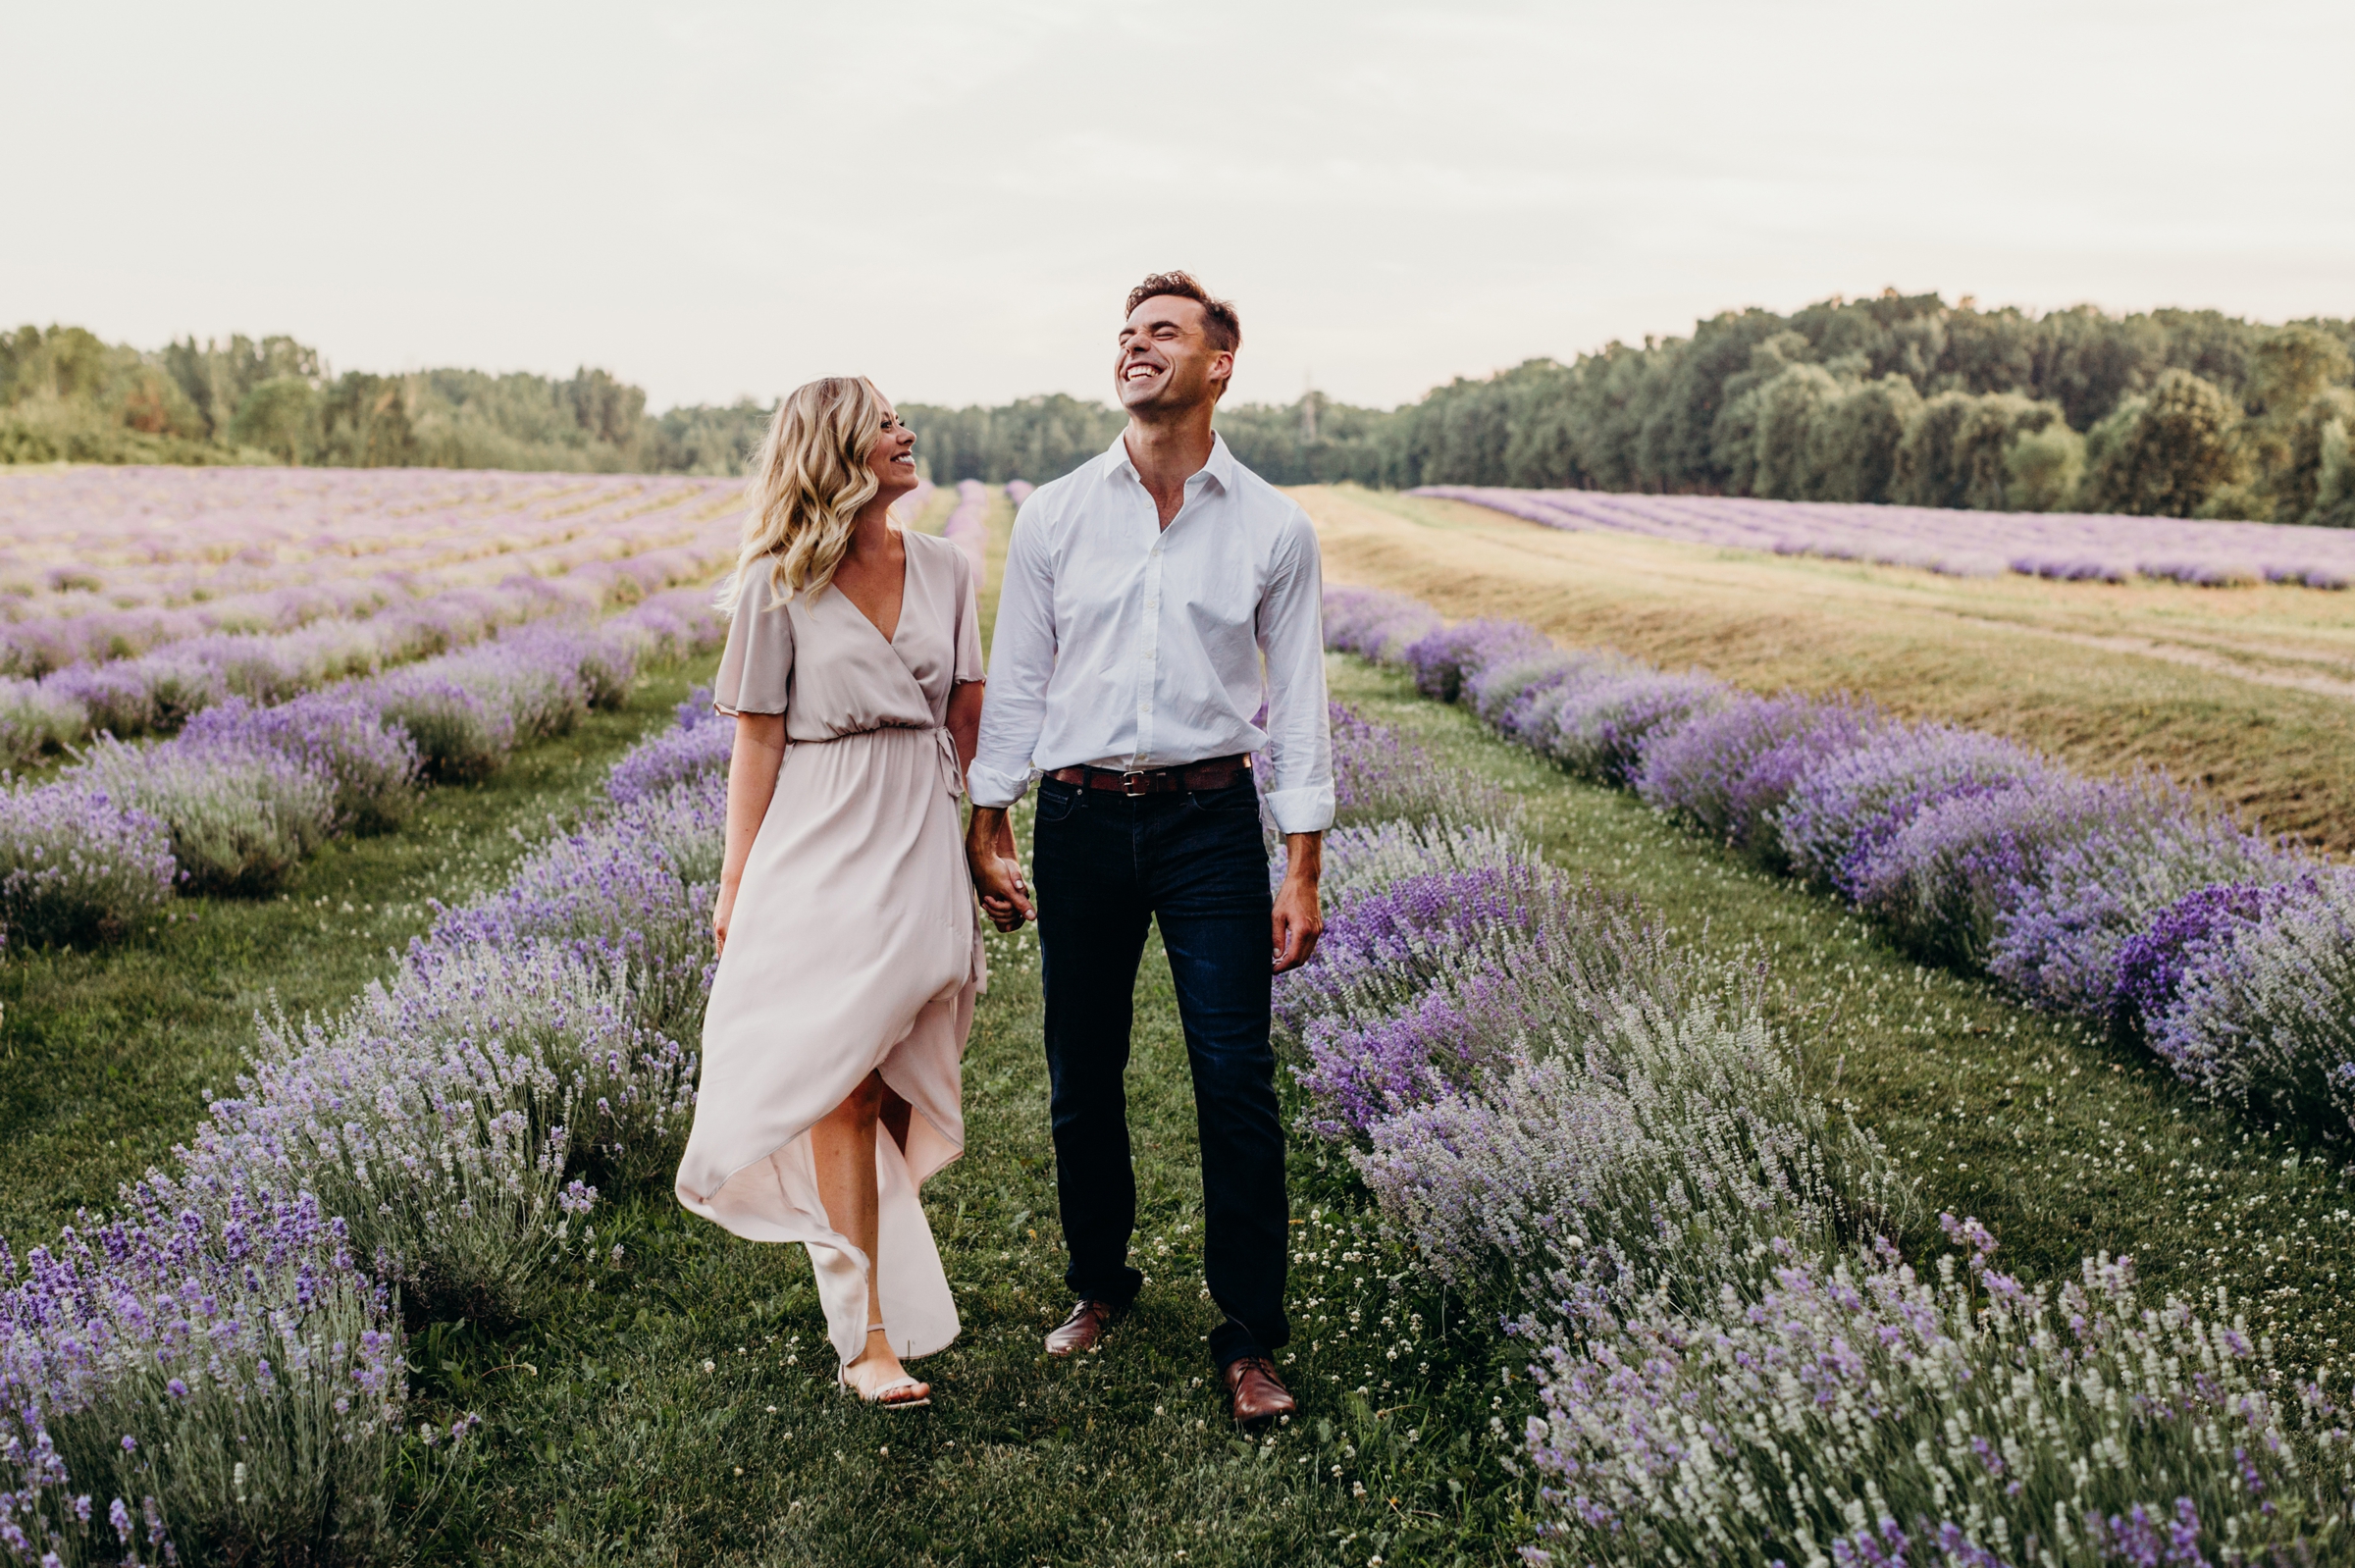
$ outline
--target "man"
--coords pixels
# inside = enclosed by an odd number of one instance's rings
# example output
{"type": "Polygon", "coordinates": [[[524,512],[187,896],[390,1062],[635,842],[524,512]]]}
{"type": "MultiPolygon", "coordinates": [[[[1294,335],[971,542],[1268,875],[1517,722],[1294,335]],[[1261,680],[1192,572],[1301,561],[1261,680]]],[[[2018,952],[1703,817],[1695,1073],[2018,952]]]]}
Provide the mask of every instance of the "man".
{"type": "Polygon", "coordinates": [[[1289,1244],[1282,1132],[1270,1044],[1271,975],[1307,962],[1320,932],[1321,837],[1334,816],[1317,541],[1302,509],[1236,462],[1211,426],[1241,341],[1237,314],[1182,272],[1151,276],[1129,294],[1114,371],[1128,428],[1106,453],[1032,495],[1018,517],[1006,565],[971,793],[968,857],[986,912],[1007,930],[1035,913],[1013,857],[1006,809],[1041,774],[1033,848],[1059,1201],[1076,1305],[1046,1345],[1062,1356],[1091,1349],[1135,1298],[1142,1277],[1126,1263],[1136,1207],[1124,1097],[1133,988],[1149,922],[1158,919],[1176,985],[1193,1078],[1203,1163],[1206,1284],[1226,1319],[1209,1337],[1237,1423],[1256,1424],[1297,1409],[1270,1358],[1289,1337],[1282,1305],[1289,1244]],[[1286,876],[1271,900],[1259,786],[1286,846],[1286,876]],[[1255,785],[1251,754],[1263,753],[1268,776],[1255,785]]]}

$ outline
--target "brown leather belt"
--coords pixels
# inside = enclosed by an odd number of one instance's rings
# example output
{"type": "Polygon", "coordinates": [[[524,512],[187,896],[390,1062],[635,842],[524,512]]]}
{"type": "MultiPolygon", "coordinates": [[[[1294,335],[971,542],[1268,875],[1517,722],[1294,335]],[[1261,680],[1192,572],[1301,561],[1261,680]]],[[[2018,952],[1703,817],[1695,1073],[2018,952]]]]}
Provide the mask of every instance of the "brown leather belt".
{"type": "Polygon", "coordinates": [[[1055,781],[1094,790],[1116,792],[1132,799],[1154,794],[1226,789],[1250,775],[1249,757],[1237,755],[1161,768],[1125,771],[1079,765],[1057,769],[1045,775],[1055,781]]]}

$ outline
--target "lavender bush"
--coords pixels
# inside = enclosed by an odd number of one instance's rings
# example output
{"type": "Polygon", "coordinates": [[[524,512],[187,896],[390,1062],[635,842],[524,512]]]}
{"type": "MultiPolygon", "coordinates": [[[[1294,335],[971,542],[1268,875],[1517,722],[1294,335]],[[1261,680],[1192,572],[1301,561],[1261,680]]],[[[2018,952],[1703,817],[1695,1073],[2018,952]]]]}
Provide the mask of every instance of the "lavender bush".
{"type": "Polygon", "coordinates": [[[2320,1122],[2335,1130],[2355,1130],[2355,873],[2332,866],[2240,903],[2249,915],[2220,919],[2187,945],[2172,1001],[2148,1029],[2151,1046],[2178,1074],[2210,1093],[2250,1104],[2266,1112],[2320,1122]]]}
{"type": "Polygon", "coordinates": [[[1827,1254],[1874,1224],[1902,1217],[1907,1197],[1880,1146],[1802,1088],[1791,1058],[1763,1022],[1754,990],[1730,988],[1680,999],[1673,1008],[1627,996],[1572,1038],[1557,1030],[1537,1056],[1506,1059],[1473,1085],[1374,1123],[1355,1163],[1387,1218],[1433,1274],[1524,1322],[1568,1322],[1599,1296],[1624,1301],[1654,1293],[1695,1308],[1710,1303],[1721,1286],[1757,1278],[1780,1240],[1827,1254]]]}
{"type": "Polygon", "coordinates": [[[28,1563],[42,1549],[78,1562],[343,1561],[364,1559],[386,1543],[389,1528],[384,1477],[398,1441],[404,1369],[389,1295],[356,1268],[340,1222],[325,1217],[316,1199],[252,1185],[241,1172],[188,1203],[188,1193],[155,1180],[125,1190],[125,1213],[29,1253],[22,1279],[8,1260],[0,1295],[0,1360],[12,1396],[0,1418],[0,1462],[20,1470],[17,1494],[4,1513],[27,1544],[0,1530],[0,1542],[28,1563]],[[26,1471],[45,1473],[47,1485],[26,1488],[26,1471]],[[75,1514],[104,1528],[75,1532],[75,1514]],[[103,1514],[90,1502],[113,1493],[103,1514]]]}
{"type": "Polygon", "coordinates": [[[609,815],[546,844],[525,859],[506,887],[465,908],[445,912],[425,945],[455,953],[478,943],[509,952],[545,942],[627,972],[628,992],[644,1024],[673,1039],[697,1038],[712,967],[707,915],[716,889],[724,837],[725,780],[714,775],[620,806],[609,815]]]}
{"type": "Polygon", "coordinates": [[[49,751],[57,750],[78,738],[88,726],[90,716],[83,705],[63,693],[53,692],[32,681],[12,677],[0,677],[0,770],[20,768],[49,751]]]}
{"type": "Polygon", "coordinates": [[[2276,881],[2295,875],[2298,862],[2281,850],[2242,831],[2182,790],[2151,780],[2084,787],[2109,809],[2095,811],[2084,832],[2048,855],[2035,873],[2016,882],[1998,916],[1986,963],[1990,972],[2036,1005],[2100,1018],[2117,1014],[2121,949],[2188,892],[2202,887],[2239,881],[2276,881]]]}
{"type": "Polygon", "coordinates": [[[173,897],[178,873],[165,823],[86,780],[40,787],[13,784],[0,774],[0,948],[108,940],[124,933],[141,916],[159,909],[173,897]]]}
{"type": "Polygon", "coordinates": [[[1956,794],[2016,784],[2052,785],[2062,778],[2049,763],[2011,742],[1947,725],[1892,725],[1873,735],[1871,744],[1830,758],[1797,781],[1770,820],[1783,856],[1798,875],[1853,895],[1857,877],[1875,852],[1928,807],[1956,794]]]}
{"type": "Polygon", "coordinates": [[[1732,696],[1722,684],[1698,673],[1679,675],[1646,671],[1570,687],[1552,708],[1550,720],[1537,736],[1542,751],[1571,773],[1609,784],[1631,784],[1641,773],[1648,747],[1698,717],[1722,707],[1732,696]]]}
{"type": "Polygon", "coordinates": [[[1633,781],[1638,794],[1648,804],[1707,835],[1781,866],[1781,843],[1770,822],[1795,786],[1833,758],[1862,747],[1885,723],[1868,706],[1845,699],[1818,700],[1787,694],[1773,698],[1743,696],[1669,732],[1646,750],[1643,772],[1633,781]]]}
{"type": "Polygon", "coordinates": [[[1326,591],[1323,612],[1325,640],[1330,649],[1355,653],[1376,663],[1402,665],[1407,648],[1441,628],[1440,617],[1426,604],[1405,596],[1353,587],[1332,587],[1326,591]]]}
{"type": "Polygon", "coordinates": [[[1394,728],[1366,719],[1353,708],[1337,703],[1329,706],[1337,824],[1402,819],[1472,823],[1494,821],[1510,814],[1504,794],[1477,777],[1448,768],[1394,728]]]}
{"type": "Polygon", "coordinates": [[[251,897],[276,891],[331,833],[337,816],[334,780],[302,758],[227,739],[189,744],[180,740],[142,749],[102,736],[74,770],[78,777],[162,821],[171,833],[171,851],[188,892],[251,897]]]}
{"type": "Polygon", "coordinates": [[[1406,647],[1400,655],[1423,695],[1443,702],[1456,702],[1464,681],[1490,664],[1551,652],[1551,642],[1529,625],[1516,621],[1471,620],[1436,629],[1406,647]]]}
{"type": "Polygon", "coordinates": [[[667,1156],[691,1099],[692,1057],[641,1024],[619,970],[550,946],[418,952],[391,983],[374,985],[348,1013],[323,1023],[263,1019],[258,1050],[235,1096],[218,1102],[183,1159],[187,1182],[202,1185],[243,1170],[279,1171],[349,1220],[354,1249],[428,1317],[508,1322],[530,1315],[546,1273],[598,1194],[572,1174],[592,1155],[631,1177],[667,1156]]]}
{"type": "Polygon", "coordinates": [[[1544,1413],[1527,1428],[1545,1516],[1532,1562],[1819,1563],[1890,1568],[1911,1561],[1955,1568],[2327,1560],[2348,1542],[2349,1438],[2329,1398],[2281,1372],[2240,1320],[2211,1321],[2173,1298],[2154,1305],[2135,1286],[2127,1261],[2091,1257],[2060,1290],[2024,1285],[1987,1266],[1993,1240],[1971,1221],[1950,1228],[1972,1246],[1967,1262],[1949,1254],[1926,1280],[1887,1248],[1822,1260],[1785,1243],[1771,1281],[1752,1299],[1728,1285],[1709,1310],[1688,1311],[1658,1293],[1624,1311],[1590,1305],[1581,1334],[1554,1337],[1539,1371],[1544,1413]]]}
{"type": "Polygon", "coordinates": [[[614,803],[627,806],[679,785],[727,774],[736,728],[735,721],[710,710],[710,688],[701,686],[679,706],[676,726],[639,745],[616,763],[608,776],[607,794],[614,803]]]}
{"type": "Polygon", "coordinates": [[[194,715],[174,744],[200,754],[236,750],[267,751],[286,756],[330,780],[333,791],[332,833],[369,834],[392,830],[408,817],[415,805],[422,764],[417,749],[403,728],[386,722],[376,705],[340,691],[304,695],[276,707],[258,707],[238,698],[194,715]]]}

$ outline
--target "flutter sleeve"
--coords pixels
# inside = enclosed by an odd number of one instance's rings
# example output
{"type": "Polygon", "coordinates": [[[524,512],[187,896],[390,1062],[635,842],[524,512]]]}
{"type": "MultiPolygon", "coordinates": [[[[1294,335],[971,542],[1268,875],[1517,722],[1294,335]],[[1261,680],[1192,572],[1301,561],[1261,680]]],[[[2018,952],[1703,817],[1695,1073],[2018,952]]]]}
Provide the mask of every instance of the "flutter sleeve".
{"type": "Polygon", "coordinates": [[[788,706],[794,652],[794,636],[790,610],[774,598],[766,570],[755,570],[742,587],[730,622],[727,640],[713,684],[713,706],[721,715],[784,713],[788,706]]]}
{"type": "Polygon", "coordinates": [[[958,595],[955,666],[953,679],[957,683],[980,682],[986,677],[978,621],[976,572],[965,552],[961,549],[956,553],[958,595]]]}

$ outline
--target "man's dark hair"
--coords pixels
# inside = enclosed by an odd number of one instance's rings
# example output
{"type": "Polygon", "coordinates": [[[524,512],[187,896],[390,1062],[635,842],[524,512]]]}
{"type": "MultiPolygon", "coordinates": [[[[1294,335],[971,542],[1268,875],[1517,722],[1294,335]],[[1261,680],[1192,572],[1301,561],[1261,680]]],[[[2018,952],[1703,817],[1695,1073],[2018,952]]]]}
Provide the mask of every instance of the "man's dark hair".
{"type": "Polygon", "coordinates": [[[1140,303],[1151,297],[1166,295],[1195,300],[1204,307],[1206,337],[1215,348],[1229,352],[1238,351],[1241,343],[1239,318],[1233,305],[1230,302],[1216,298],[1188,273],[1181,270],[1149,275],[1127,296],[1125,314],[1132,314],[1140,303]]]}

